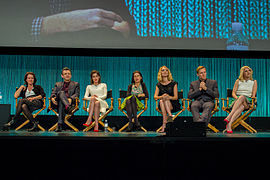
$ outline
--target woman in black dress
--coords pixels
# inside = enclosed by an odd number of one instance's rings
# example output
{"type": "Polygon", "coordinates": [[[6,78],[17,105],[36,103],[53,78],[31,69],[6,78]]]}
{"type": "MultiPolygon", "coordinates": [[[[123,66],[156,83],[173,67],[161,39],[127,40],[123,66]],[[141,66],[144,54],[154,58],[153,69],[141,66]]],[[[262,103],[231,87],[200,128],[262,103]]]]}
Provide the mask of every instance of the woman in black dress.
{"type": "Polygon", "coordinates": [[[29,120],[33,123],[33,127],[28,130],[31,131],[36,130],[39,123],[35,121],[33,117],[32,112],[38,109],[42,108],[43,104],[42,98],[46,96],[43,89],[40,85],[35,85],[35,84],[37,80],[35,74],[32,72],[27,72],[24,77],[24,79],[25,85],[21,85],[15,93],[14,96],[16,98],[22,97],[22,99],[20,99],[16,108],[16,112],[14,116],[11,121],[6,124],[5,123],[5,127],[9,128],[17,119],[22,112],[26,115],[29,120]]]}
{"type": "Polygon", "coordinates": [[[170,71],[166,66],[162,66],[159,70],[158,75],[158,83],[157,83],[155,92],[154,99],[159,99],[159,109],[161,109],[163,117],[163,121],[162,128],[160,132],[164,132],[166,125],[167,121],[171,121],[172,119],[172,113],[175,112],[179,111],[181,106],[178,99],[178,95],[177,82],[173,80],[172,75],[170,71]]]}

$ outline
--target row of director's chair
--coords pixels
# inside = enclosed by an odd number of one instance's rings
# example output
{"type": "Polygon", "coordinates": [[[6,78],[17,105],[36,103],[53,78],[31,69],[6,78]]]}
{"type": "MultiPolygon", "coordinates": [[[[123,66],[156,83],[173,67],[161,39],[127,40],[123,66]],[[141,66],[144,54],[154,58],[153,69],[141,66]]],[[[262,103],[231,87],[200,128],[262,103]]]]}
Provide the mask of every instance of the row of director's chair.
{"type": "MultiPolygon", "coordinates": [[[[256,110],[257,104],[257,99],[252,97],[252,103],[249,108],[249,109],[244,111],[242,115],[238,117],[236,121],[232,125],[232,129],[234,129],[240,125],[247,129],[247,130],[252,133],[258,132],[245,121],[251,114],[252,112],[256,110]]],[[[190,111],[192,100],[183,98],[183,90],[178,92],[178,98],[181,104],[181,109],[173,115],[173,121],[186,109],[190,111]],[[187,100],[187,109],[186,106],[186,102],[187,100]]],[[[73,116],[75,112],[79,110],[79,98],[76,98],[75,102],[71,105],[75,107],[73,108],[72,112],[66,115],[64,119],[64,123],[76,132],[80,131],[76,127],[69,122],[69,119],[73,116]]],[[[99,124],[104,127],[103,121],[107,115],[113,111],[113,106],[114,100],[112,96],[112,90],[107,91],[107,99],[111,101],[109,107],[104,114],[101,114],[98,120],[99,124]]],[[[232,90],[227,88],[227,98],[221,98],[223,106],[222,105],[222,110],[230,114],[231,110],[229,107],[229,101],[232,96],[232,90]]],[[[118,108],[127,118],[128,116],[126,112],[120,108],[122,102],[126,97],[127,91],[119,90],[118,108]]],[[[49,99],[49,105],[48,110],[53,112],[58,117],[57,107],[52,103],[51,98],[47,98],[49,99]]],[[[147,110],[148,106],[148,98],[144,98],[144,109],[137,113],[137,119],[147,110]]],[[[211,113],[211,117],[217,112],[219,111],[219,100],[217,97],[215,100],[215,105],[211,113]]],[[[43,99],[43,105],[41,109],[35,111],[38,111],[32,115],[35,119],[39,113],[46,109],[46,103],[45,105],[46,96],[43,99]]],[[[22,113],[26,120],[19,126],[15,130],[19,130],[23,127],[30,122],[30,121],[24,113],[22,113]]],[[[88,105],[89,103],[87,99],[83,99],[83,110],[87,112],[88,105]]],[[[213,125],[210,122],[207,127],[216,133],[220,131],[213,125]]],[[[82,130],[86,132],[92,129],[95,125],[95,120],[91,125],[82,130]]],[[[122,128],[118,131],[121,132],[127,128],[130,122],[127,122],[122,128]]],[[[158,106],[159,101],[155,99],[156,103],[156,111],[162,114],[158,106]]],[[[54,131],[57,126],[56,122],[48,131],[54,131]]],[[[42,132],[46,130],[40,125],[37,126],[42,132]]],[[[141,125],[141,131],[147,132],[147,130],[141,125]]],[[[108,126],[108,131],[112,132],[114,130],[108,126]]],[[[16,98],[16,108],[18,103],[18,98],[16,98]]],[[[155,131],[160,131],[161,127],[155,131]]],[[[134,119],[131,120],[134,121],[134,119]]]]}

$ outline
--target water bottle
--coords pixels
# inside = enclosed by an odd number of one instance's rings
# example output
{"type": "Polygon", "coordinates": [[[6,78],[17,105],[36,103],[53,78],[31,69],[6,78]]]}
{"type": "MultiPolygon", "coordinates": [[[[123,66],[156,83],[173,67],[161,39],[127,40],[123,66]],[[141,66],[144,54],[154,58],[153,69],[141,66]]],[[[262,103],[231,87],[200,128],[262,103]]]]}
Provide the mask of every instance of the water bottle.
{"type": "Polygon", "coordinates": [[[0,104],[3,104],[3,98],[1,90],[0,93],[0,104]]]}
{"type": "Polygon", "coordinates": [[[105,120],[104,125],[104,132],[107,133],[108,131],[108,122],[109,121],[105,120]]]}
{"type": "Polygon", "coordinates": [[[232,33],[228,40],[227,41],[227,50],[237,50],[244,51],[248,50],[249,42],[248,44],[248,39],[243,35],[242,30],[243,28],[242,23],[237,22],[233,22],[232,25],[232,33]]]}

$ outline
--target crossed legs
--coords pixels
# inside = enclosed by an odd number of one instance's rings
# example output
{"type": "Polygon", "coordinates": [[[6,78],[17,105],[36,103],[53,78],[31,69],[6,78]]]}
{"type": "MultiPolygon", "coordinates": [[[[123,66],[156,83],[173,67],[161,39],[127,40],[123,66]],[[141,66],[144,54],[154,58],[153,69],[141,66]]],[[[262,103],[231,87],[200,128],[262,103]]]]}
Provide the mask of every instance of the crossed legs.
{"type": "Polygon", "coordinates": [[[227,121],[229,122],[226,128],[227,131],[232,131],[232,127],[231,127],[233,122],[239,117],[244,110],[249,108],[249,104],[248,106],[246,98],[245,96],[240,96],[235,102],[233,106],[232,110],[228,116],[226,118],[227,121]]]}
{"type": "Polygon", "coordinates": [[[15,122],[15,121],[19,116],[21,112],[22,114],[22,111],[27,118],[28,119],[33,123],[33,127],[27,130],[32,131],[33,129],[34,131],[37,126],[39,124],[35,121],[33,116],[30,110],[29,111],[29,106],[34,105],[38,107],[40,106],[39,103],[39,101],[37,101],[34,103],[25,98],[24,99],[20,99],[18,103],[16,108],[16,112],[14,116],[11,121],[5,124],[4,127],[8,128],[12,126],[15,122]]]}
{"type": "Polygon", "coordinates": [[[126,100],[126,109],[129,121],[129,125],[127,131],[131,131],[133,126],[132,120],[132,116],[134,119],[136,128],[138,129],[140,126],[140,124],[137,117],[137,104],[136,99],[133,95],[131,98],[126,100]]]}
{"type": "Polygon", "coordinates": [[[172,116],[171,111],[173,108],[171,103],[169,99],[161,99],[159,102],[163,118],[163,122],[162,127],[160,132],[164,132],[165,128],[166,128],[166,124],[169,117],[171,120],[172,116]]]}
{"type": "Polygon", "coordinates": [[[59,91],[59,93],[57,95],[56,100],[57,98],[58,108],[59,115],[58,120],[58,124],[61,124],[62,126],[63,122],[66,112],[67,108],[71,105],[72,101],[72,99],[67,97],[66,96],[64,91],[59,91]]]}
{"type": "Polygon", "coordinates": [[[34,119],[32,114],[29,109],[27,105],[28,102],[29,104],[29,100],[25,99],[20,99],[16,108],[16,112],[14,117],[12,118],[15,119],[20,115],[20,113],[24,112],[24,113],[31,122],[34,122],[34,119]]]}
{"type": "Polygon", "coordinates": [[[92,122],[92,118],[94,113],[95,124],[95,126],[94,130],[98,130],[98,121],[100,113],[100,102],[98,100],[97,101],[95,97],[91,97],[89,107],[89,115],[87,120],[85,124],[88,125],[90,125],[92,122]]]}

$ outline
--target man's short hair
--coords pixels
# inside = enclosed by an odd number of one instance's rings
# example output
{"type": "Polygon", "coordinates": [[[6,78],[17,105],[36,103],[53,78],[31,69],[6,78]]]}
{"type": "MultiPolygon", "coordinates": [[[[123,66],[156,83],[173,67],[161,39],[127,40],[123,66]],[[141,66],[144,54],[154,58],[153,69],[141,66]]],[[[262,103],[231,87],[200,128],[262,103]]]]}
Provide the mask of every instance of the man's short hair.
{"type": "Polygon", "coordinates": [[[196,69],[197,75],[200,70],[205,68],[206,69],[204,66],[200,66],[196,69]]]}
{"type": "Polygon", "coordinates": [[[69,70],[71,74],[71,69],[67,68],[69,67],[65,67],[62,69],[62,73],[60,74],[63,74],[63,71],[69,70]]]}

